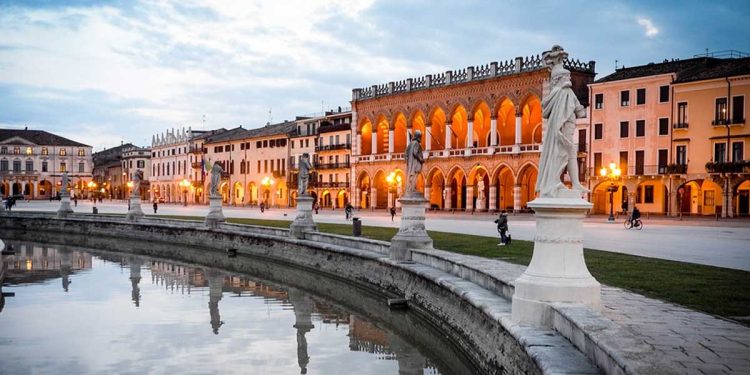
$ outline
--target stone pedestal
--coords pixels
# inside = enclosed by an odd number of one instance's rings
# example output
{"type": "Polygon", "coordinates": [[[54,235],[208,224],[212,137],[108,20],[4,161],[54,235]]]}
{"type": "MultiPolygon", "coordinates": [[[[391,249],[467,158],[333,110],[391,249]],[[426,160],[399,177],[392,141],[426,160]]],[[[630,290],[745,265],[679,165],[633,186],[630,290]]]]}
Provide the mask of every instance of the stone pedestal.
{"type": "Polygon", "coordinates": [[[314,198],[307,195],[302,195],[297,197],[297,215],[290,226],[290,235],[294,238],[304,238],[304,232],[317,231],[317,228],[312,216],[312,209],[314,198]]]}
{"type": "Polygon", "coordinates": [[[571,193],[568,197],[558,198],[538,198],[527,204],[535,211],[536,225],[536,235],[534,239],[534,249],[531,263],[524,273],[515,281],[515,290],[512,301],[512,318],[514,322],[539,326],[551,326],[549,303],[562,302],[583,304],[597,311],[601,309],[601,296],[600,285],[590,274],[585,263],[583,252],[582,221],[592,204],[571,193]]]}
{"type": "Polygon", "coordinates": [[[141,208],[141,200],[139,196],[130,196],[130,208],[126,216],[128,220],[132,220],[135,221],[145,216],[141,208]]]}
{"type": "Polygon", "coordinates": [[[206,217],[205,221],[205,225],[209,227],[215,227],[219,223],[226,221],[222,210],[222,196],[209,196],[209,211],[206,217]]]}
{"type": "Polygon", "coordinates": [[[399,231],[391,240],[390,257],[393,260],[406,261],[411,261],[411,253],[408,249],[429,249],[433,248],[433,242],[426,232],[425,223],[425,204],[427,201],[418,193],[400,198],[400,202],[402,210],[401,223],[399,231]]]}
{"type": "Polygon", "coordinates": [[[70,195],[68,192],[65,192],[61,193],[61,203],[60,207],[57,212],[57,216],[60,217],[64,217],[74,212],[71,207],[70,203],[71,203],[70,195]]]}

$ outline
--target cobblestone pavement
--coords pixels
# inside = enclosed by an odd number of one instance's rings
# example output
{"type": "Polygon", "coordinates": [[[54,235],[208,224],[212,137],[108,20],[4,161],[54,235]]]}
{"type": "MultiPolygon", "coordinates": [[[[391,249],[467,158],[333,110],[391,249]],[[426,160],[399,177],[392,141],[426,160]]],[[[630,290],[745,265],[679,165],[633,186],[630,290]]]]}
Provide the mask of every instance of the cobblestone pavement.
{"type": "MultiPolygon", "coordinates": [[[[605,216],[595,216],[586,219],[583,226],[585,247],[629,254],[709,265],[750,271],[750,220],[727,220],[718,222],[714,220],[689,218],[682,221],[663,218],[644,219],[645,227],[642,231],[625,230],[620,219],[613,224],[607,223],[605,216]]],[[[493,222],[494,216],[487,214],[480,215],[439,213],[428,213],[427,229],[431,230],[497,237],[497,232],[493,222]]],[[[278,220],[294,218],[294,211],[290,209],[270,209],[261,214],[258,208],[244,207],[224,207],[224,216],[278,220]]],[[[514,239],[532,240],[535,232],[535,222],[530,214],[510,216],[510,229],[514,239]]],[[[382,211],[355,211],[355,215],[361,217],[364,225],[399,227],[400,214],[392,222],[389,215],[382,211]]],[[[173,204],[160,204],[158,214],[205,216],[208,210],[207,206],[184,206],[173,204]]],[[[330,223],[348,223],[342,210],[327,209],[314,216],[316,221],[330,223]]],[[[32,201],[19,203],[15,209],[54,211],[59,207],[59,202],[32,201]]],[[[97,205],[101,213],[124,213],[128,210],[124,201],[106,201],[97,205]]],[[[76,212],[92,213],[92,202],[79,201],[78,207],[73,207],[76,212]]],[[[148,214],[152,213],[150,203],[143,203],[143,210],[148,214]]]]}

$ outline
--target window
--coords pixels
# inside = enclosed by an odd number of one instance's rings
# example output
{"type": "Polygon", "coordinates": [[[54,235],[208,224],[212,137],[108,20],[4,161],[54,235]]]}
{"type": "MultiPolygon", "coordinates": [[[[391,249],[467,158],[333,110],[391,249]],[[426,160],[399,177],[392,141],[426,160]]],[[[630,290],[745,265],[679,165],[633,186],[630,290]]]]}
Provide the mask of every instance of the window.
{"type": "Polygon", "coordinates": [[[47,147],[42,147],[41,151],[41,155],[49,155],[49,152],[47,147]]]}
{"type": "Polygon", "coordinates": [[[60,172],[66,172],[67,170],[67,168],[66,163],[62,162],[60,164],[60,172]]]}
{"type": "Polygon", "coordinates": [[[744,96],[734,96],[732,99],[732,123],[745,123],[744,106],[744,96]]]}
{"type": "Polygon", "coordinates": [[[0,160],[0,171],[8,171],[8,160],[0,160]]]}
{"type": "Polygon", "coordinates": [[[644,187],[644,202],[642,202],[646,204],[650,204],[654,203],[654,186],[652,185],[647,185],[645,186],[644,187]]]}
{"type": "Polygon", "coordinates": [[[67,150],[65,148],[61,148],[59,151],[59,155],[62,156],[66,156],[67,154],[67,150]]]}
{"type": "Polygon", "coordinates": [[[620,98],[621,106],[626,107],[624,106],[629,106],[630,98],[629,91],[621,91],[620,94],[620,98]]]}
{"type": "Polygon", "coordinates": [[[257,162],[257,173],[260,173],[261,169],[261,162],[259,159],[257,162]]]}
{"type": "Polygon", "coordinates": [[[602,167],[602,154],[600,153],[594,153],[594,170],[597,175],[602,167]]]}
{"type": "Polygon", "coordinates": [[[4,146],[0,148],[0,154],[7,154],[7,147],[4,146]]]}
{"type": "Polygon", "coordinates": [[[623,176],[628,175],[630,174],[628,170],[628,152],[626,151],[621,151],[619,154],[619,167],[623,176]]]}
{"type": "Polygon", "coordinates": [[[714,146],[714,162],[723,162],[725,161],[726,151],[726,144],[724,143],[715,143],[714,146]]]}
{"type": "Polygon", "coordinates": [[[732,161],[740,161],[744,160],[744,142],[736,142],[732,143],[732,161]]]}
{"type": "Polygon", "coordinates": [[[346,135],[346,144],[349,145],[351,144],[351,135],[352,134],[348,133],[346,135]]]}
{"type": "Polygon", "coordinates": [[[586,129],[579,129],[578,134],[578,152],[587,152],[587,147],[586,143],[587,143],[586,129]]]}
{"type": "Polygon", "coordinates": [[[624,122],[620,122],[620,137],[622,138],[626,138],[628,137],[629,129],[629,122],[625,121],[624,122]]]}
{"type": "Polygon", "coordinates": [[[636,120],[636,137],[641,137],[645,136],[645,120],[636,120]]]}
{"type": "Polygon", "coordinates": [[[669,101],[670,95],[669,87],[668,85],[666,86],[660,86],[659,91],[659,102],[661,103],[665,103],[669,101]]]}
{"type": "Polygon", "coordinates": [[[641,88],[636,90],[636,105],[641,105],[645,104],[646,100],[646,90],[645,88],[641,88]]]}
{"type": "Polygon", "coordinates": [[[26,164],[25,167],[26,172],[33,172],[34,167],[33,166],[33,161],[29,160],[27,160],[25,164],[26,164]]]}
{"type": "Polygon", "coordinates": [[[32,147],[27,147],[26,150],[26,155],[32,155],[33,152],[32,147]]]}
{"type": "Polygon", "coordinates": [[[260,149],[262,146],[262,141],[257,141],[256,144],[256,149],[260,149]]]}
{"type": "Polygon", "coordinates": [[[16,172],[21,172],[21,161],[19,160],[14,160],[13,163],[13,171],[16,172]]]}
{"type": "Polygon", "coordinates": [[[705,190],[704,193],[704,206],[713,206],[715,205],[714,192],[713,190],[705,190]]]}
{"type": "Polygon", "coordinates": [[[268,140],[264,140],[263,143],[262,147],[264,148],[268,147],[268,140]]]}
{"type": "Polygon", "coordinates": [[[78,152],[78,156],[85,156],[85,150],[83,149],[79,149],[78,152]]]}
{"type": "Polygon", "coordinates": [[[677,127],[687,127],[688,122],[687,115],[687,109],[688,103],[686,102],[680,102],[679,104],[678,102],[677,115],[677,127]]]}
{"type": "Polygon", "coordinates": [[[600,94],[595,94],[595,109],[602,109],[603,107],[603,94],[599,93],[600,94]]]}
{"type": "Polygon", "coordinates": [[[246,144],[242,143],[240,145],[240,150],[245,150],[245,145],[246,144]]]}
{"type": "Polygon", "coordinates": [[[84,173],[85,169],[85,165],[84,162],[79,162],[78,165],[78,172],[80,173],[84,173]]]}
{"type": "Polygon", "coordinates": [[[727,97],[721,98],[716,98],[715,103],[715,117],[714,124],[725,124],[728,118],[727,107],[727,97]]]}
{"type": "Polygon", "coordinates": [[[658,171],[661,175],[662,174],[666,173],[666,167],[668,163],[668,150],[666,149],[662,149],[658,150],[658,157],[657,161],[658,165],[658,171]]]}
{"type": "Polygon", "coordinates": [[[47,161],[43,161],[42,164],[42,172],[48,172],[48,163],[47,161]]]}
{"type": "Polygon", "coordinates": [[[659,118],[659,135],[668,135],[669,131],[669,129],[668,118],[659,118]]]}
{"type": "Polygon", "coordinates": [[[17,146],[13,148],[13,154],[15,155],[19,155],[20,153],[20,147],[17,146]]]}
{"type": "Polygon", "coordinates": [[[599,123],[598,124],[594,124],[594,139],[602,139],[603,137],[603,124],[599,123]]]}
{"type": "Polygon", "coordinates": [[[636,157],[635,164],[636,162],[635,169],[635,175],[643,175],[644,173],[644,151],[642,150],[637,150],[635,155],[636,157]]]}
{"type": "Polygon", "coordinates": [[[145,168],[145,160],[138,160],[137,163],[137,168],[145,168]]]}
{"type": "Polygon", "coordinates": [[[268,160],[264,160],[264,173],[267,173],[268,171],[268,160]]]}

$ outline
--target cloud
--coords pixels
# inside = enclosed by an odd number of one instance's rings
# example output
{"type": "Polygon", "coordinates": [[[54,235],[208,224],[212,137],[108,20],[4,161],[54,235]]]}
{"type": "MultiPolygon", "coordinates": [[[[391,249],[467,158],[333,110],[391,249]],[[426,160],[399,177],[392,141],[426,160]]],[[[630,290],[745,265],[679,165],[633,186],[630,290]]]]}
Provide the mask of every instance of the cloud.
{"type": "Polygon", "coordinates": [[[659,34],[659,30],[653,23],[650,19],[640,16],[636,18],[637,23],[644,28],[645,34],[646,37],[651,39],[659,34]]]}

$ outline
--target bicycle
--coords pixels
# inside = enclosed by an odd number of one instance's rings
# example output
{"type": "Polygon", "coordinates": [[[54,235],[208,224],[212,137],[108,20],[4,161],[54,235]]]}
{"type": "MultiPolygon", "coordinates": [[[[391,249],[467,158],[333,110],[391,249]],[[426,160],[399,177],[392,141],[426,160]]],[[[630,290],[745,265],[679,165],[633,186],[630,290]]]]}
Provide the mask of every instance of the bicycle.
{"type": "Polygon", "coordinates": [[[643,229],[643,224],[640,218],[634,219],[633,219],[629,217],[629,218],[625,220],[624,225],[625,229],[629,229],[634,228],[641,230],[643,229]]]}

